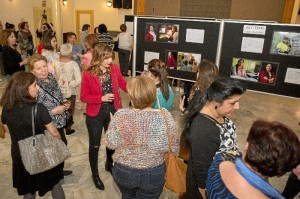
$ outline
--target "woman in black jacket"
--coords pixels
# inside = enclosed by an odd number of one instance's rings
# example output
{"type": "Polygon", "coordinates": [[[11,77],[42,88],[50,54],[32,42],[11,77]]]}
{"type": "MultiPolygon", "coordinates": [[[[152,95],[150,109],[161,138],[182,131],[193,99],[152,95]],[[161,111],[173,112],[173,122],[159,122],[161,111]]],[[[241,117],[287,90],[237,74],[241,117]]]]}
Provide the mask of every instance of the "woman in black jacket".
{"type": "Polygon", "coordinates": [[[13,30],[3,30],[3,50],[2,48],[3,54],[3,61],[4,69],[6,74],[11,76],[12,75],[16,72],[19,71],[25,71],[25,66],[27,63],[27,58],[22,61],[21,54],[17,51],[16,46],[16,38],[14,33],[13,30]]]}

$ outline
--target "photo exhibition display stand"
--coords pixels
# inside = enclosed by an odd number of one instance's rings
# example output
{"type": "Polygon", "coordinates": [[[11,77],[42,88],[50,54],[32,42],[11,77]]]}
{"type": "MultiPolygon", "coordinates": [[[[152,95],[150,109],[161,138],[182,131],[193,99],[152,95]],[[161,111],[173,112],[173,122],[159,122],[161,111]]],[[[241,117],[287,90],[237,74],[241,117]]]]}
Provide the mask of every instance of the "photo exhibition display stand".
{"type": "Polygon", "coordinates": [[[204,58],[216,63],[219,68],[220,76],[235,78],[243,82],[249,90],[300,98],[300,25],[282,24],[271,22],[245,21],[224,20],[195,18],[162,17],[144,16],[134,16],[134,39],[133,66],[133,75],[138,74],[147,69],[147,65],[149,61],[155,58],[163,60],[166,63],[168,72],[170,78],[188,81],[196,81],[196,75],[192,67],[192,62],[196,61],[199,64],[204,58]]]}

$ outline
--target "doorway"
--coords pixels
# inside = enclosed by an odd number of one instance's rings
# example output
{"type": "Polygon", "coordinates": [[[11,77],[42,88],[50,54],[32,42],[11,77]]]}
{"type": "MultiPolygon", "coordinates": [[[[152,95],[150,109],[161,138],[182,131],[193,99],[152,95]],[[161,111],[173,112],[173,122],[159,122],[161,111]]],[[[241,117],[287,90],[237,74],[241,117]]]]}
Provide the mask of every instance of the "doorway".
{"type": "Polygon", "coordinates": [[[90,26],[91,33],[93,33],[94,25],[94,11],[92,10],[77,10],[75,11],[76,21],[76,35],[78,35],[77,38],[77,43],[78,43],[80,39],[81,29],[84,24],[89,24],[90,26]]]}

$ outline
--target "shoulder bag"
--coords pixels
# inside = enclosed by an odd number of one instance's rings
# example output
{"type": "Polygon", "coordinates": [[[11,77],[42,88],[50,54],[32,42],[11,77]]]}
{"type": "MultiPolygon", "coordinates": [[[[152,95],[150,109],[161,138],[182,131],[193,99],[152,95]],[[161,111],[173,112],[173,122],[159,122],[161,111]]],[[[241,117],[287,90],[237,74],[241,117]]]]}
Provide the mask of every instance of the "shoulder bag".
{"type": "Polygon", "coordinates": [[[166,176],[165,187],[170,190],[176,193],[182,193],[186,192],[186,176],[187,166],[183,161],[182,159],[175,156],[172,152],[171,148],[171,144],[170,133],[168,129],[168,125],[166,116],[163,110],[161,108],[160,110],[163,116],[166,127],[166,129],[168,136],[168,143],[169,151],[165,154],[166,170],[166,176]]]}
{"type": "Polygon", "coordinates": [[[46,129],[43,134],[35,135],[35,120],[37,112],[37,105],[32,107],[32,131],[33,135],[25,139],[18,141],[21,157],[23,163],[26,170],[32,175],[46,171],[53,168],[58,165],[65,161],[65,160],[71,156],[70,152],[64,142],[56,138],[46,129]]]}

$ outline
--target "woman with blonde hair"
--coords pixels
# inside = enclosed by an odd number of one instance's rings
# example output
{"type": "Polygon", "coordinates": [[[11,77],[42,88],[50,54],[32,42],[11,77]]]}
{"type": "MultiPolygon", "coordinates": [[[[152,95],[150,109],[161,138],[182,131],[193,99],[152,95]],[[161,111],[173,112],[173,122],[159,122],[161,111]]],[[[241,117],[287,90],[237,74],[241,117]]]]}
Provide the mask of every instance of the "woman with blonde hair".
{"type": "Polygon", "coordinates": [[[174,121],[170,113],[164,108],[159,110],[153,108],[153,104],[156,100],[156,86],[150,78],[145,76],[138,76],[130,80],[127,85],[129,98],[132,104],[132,108],[121,109],[114,115],[108,129],[106,143],[108,147],[115,150],[113,157],[114,161],[113,173],[113,177],[121,192],[123,199],[136,198],[158,199],[162,191],[165,181],[165,171],[166,171],[164,155],[168,150],[168,140],[167,127],[170,134],[171,149],[174,154],[178,154],[178,146],[179,138],[176,130],[174,121]],[[168,122],[164,122],[164,114],[167,121],[168,122]]]}
{"type": "MultiPolygon", "coordinates": [[[[91,64],[83,72],[81,88],[81,101],[87,104],[86,107],[86,124],[89,136],[89,160],[92,174],[92,178],[96,187],[101,190],[104,190],[104,185],[99,176],[98,167],[98,154],[100,146],[101,136],[103,128],[106,132],[110,119],[110,115],[120,108],[122,108],[121,96],[119,92],[120,87],[123,91],[127,92],[126,87],[126,82],[122,74],[118,65],[112,64],[114,53],[112,49],[107,45],[98,43],[94,45],[91,64]]],[[[107,148],[106,153],[107,157],[105,165],[105,170],[111,172],[113,166],[112,155],[114,151],[107,148]]]]}

